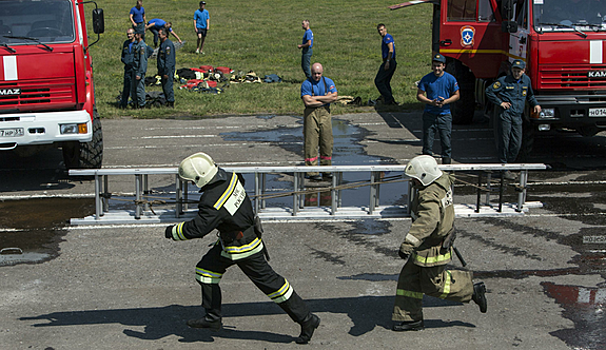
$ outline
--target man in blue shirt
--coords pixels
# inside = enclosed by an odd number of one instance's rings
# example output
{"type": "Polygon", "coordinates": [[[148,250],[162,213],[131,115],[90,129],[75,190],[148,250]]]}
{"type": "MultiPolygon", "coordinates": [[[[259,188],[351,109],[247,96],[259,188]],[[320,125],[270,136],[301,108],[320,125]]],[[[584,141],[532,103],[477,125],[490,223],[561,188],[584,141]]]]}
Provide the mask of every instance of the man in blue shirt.
{"type": "Polygon", "coordinates": [[[156,18],[149,21],[146,26],[146,29],[151,31],[154,35],[154,47],[157,47],[159,37],[158,32],[161,28],[164,28],[169,32],[181,43],[183,42],[173,30],[171,22],[167,22],[161,19],[156,18]]]}
{"type": "MultiPolygon", "coordinates": [[[[318,149],[319,147],[320,165],[328,166],[332,164],[332,155],[333,141],[332,126],[330,110],[330,103],[336,101],[338,96],[334,82],[330,79],[323,76],[323,66],[319,63],[314,63],[311,69],[311,78],[304,81],[301,87],[301,97],[305,106],[304,117],[304,150],[305,164],[308,166],[318,166],[318,149]]],[[[306,178],[317,181],[331,178],[331,173],[326,173],[320,176],[318,172],[308,172],[306,178]]]]}
{"type": "Polygon", "coordinates": [[[435,133],[439,132],[441,144],[442,164],[451,164],[451,143],[452,117],[449,104],[459,100],[460,96],[458,84],[455,78],[450,74],[444,71],[446,64],[446,58],[440,54],[435,54],[432,59],[432,68],[433,72],[428,74],[422,78],[418,85],[417,100],[426,104],[423,116],[423,154],[434,156],[432,151],[435,133]]]}
{"type": "MultiPolygon", "coordinates": [[[[541,112],[541,108],[533,94],[530,78],[524,74],[526,65],[524,61],[516,59],[513,63],[509,74],[498,79],[490,86],[486,90],[486,96],[488,100],[497,106],[498,112],[496,120],[497,132],[499,136],[498,145],[498,155],[499,161],[503,164],[515,161],[520,149],[522,140],[523,118],[526,101],[533,107],[534,113],[538,114],[541,112]]],[[[508,171],[503,175],[509,180],[514,180],[515,176],[508,171]]]]}
{"type": "Polygon", "coordinates": [[[382,38],[382,53],[383,63],[380,65],[379,70],[375,78],[375,84],[382,97],[384,105],[397,105],[393,97],[390,83],[397,66],[395,44],[393,37],[389,34],[387,32],[385,25],[381,23],[377,27],[378,32],[382,38]]]}
{"type": "Polygon", "coordinates": [[[208,10],[205,9],[206,2],[201,0],[199,4],[200,8],[195,11],[194,18],[194,26],[197,36],[197,45],[196,54],[200,53],[204,54],[203,49],[205,38],[209,29],[209,18],[210,18],[208,10]]]}
{"type": "Polygon", "coordinates": [[[302,55],[301,66],[303,71],[308,79],[310,79],[312,74],[310,69],[311,59],[313,52],[312,48],[314,39],[312,30],[310,29],[310,25],[309,20],[304,20],[302,23],[302,28],[305,32],[302,40],[302,44],[298,45],[298,49],[302,49],[302,55]]]}
{"type": "Polygon", "coordinates": [[[135,33],[142,34],[144,39],[145,29],[145,21],[146,23],[145,11],[142,5],[142,0],[138,0],[135,7],[130,10],[129,16],[134,30],[135,28],[135,33]]]}

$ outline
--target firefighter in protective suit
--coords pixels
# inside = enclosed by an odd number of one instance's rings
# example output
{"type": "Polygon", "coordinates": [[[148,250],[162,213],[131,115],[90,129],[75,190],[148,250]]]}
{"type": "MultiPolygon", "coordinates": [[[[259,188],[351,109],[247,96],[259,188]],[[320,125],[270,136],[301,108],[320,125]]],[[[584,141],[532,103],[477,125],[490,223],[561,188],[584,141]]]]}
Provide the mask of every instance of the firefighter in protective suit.
{"type": "Polygon", "coordinates": [[[424,328],[422,306],[423,294],[453,301],[467,303],[472,300],[479,305],[481,313],[485,313],[487,309],[486,288],[483,282],[473,284],[471,271],[446,270],[446,265],[451,261],[452,245],[454,238],[454,211],[452,194],[453,176],[442,173],[433,157],[425,155],[413,158],[406,167],[405,174],[412,178],[414,195],[411,208],[412,224],[398,253],[406,262],[399,276],[395,301],[392,317],[394,331],[420,330],[424,328]]]}
{"type": "Polygon", "coordinates": [[[207,328],[213,330],[220,330],[222,324],[221,303],[221,291],[219,284],[223,275],[230,266],[237,265],[257,287],[279,306],[296,322],[301,325],[301,334],[294,340],[299,344],[305,344],[309,342],[315,330],[320,324],[320,318],[311,312],[303,300],[294,290],[288,281],[274,271],[266,260],[266,251],[261,237],[262,229],[260,223],[253,210],[251,202],[245,191],[241,175],[234,173],[228,173],[216,165],[210,156],[204,153],[196,153],[184,159],[179,165],[178,172],[181,179],[193,182],[202,192],[198,206],[198,214],[194,219],[166,228],[165,233],[166,238],[180,241],[204,237],[216,228],[218,232],[218,239],[214,246],[201,258],[196,267],[196,279],[202,290],[202,306],[206,311],[204,318],[188,320],[187,325],[193,328],[207,328]]]}

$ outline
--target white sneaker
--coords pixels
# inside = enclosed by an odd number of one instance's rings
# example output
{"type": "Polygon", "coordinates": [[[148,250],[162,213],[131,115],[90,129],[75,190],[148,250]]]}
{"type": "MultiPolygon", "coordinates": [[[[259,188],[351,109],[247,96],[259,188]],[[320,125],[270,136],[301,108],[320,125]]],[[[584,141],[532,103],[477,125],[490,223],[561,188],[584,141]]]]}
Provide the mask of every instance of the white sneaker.
{"type": "Polygon", "coordinates": [[[198,49],[196,49],[195,53],[198,54],[200,53],[200,50],[198,49]]]}

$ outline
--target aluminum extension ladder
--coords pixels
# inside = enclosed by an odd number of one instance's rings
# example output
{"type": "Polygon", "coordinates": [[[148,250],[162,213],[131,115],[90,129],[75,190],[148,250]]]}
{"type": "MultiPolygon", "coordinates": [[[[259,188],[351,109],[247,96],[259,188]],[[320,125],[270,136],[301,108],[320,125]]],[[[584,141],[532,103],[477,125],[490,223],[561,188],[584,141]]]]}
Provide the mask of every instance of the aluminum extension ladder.
{"type": "MultiPolygon", "coordinates": [[[[404,173],[405,165],[393,165],[349,166],[326,166],[308,167],[304,166],[222,167],[225,171],[254,175],[254,188],[246,190],[253,201],[254,209],[263,220],[288,221],[349,220],[369,218],[388,218],[393,219],[410,217],[411,183],[406,176],[398,176],[404,173]],[[347,206],[343,192],[351,188],[343,177],[357,172],[368,179],[358,187],[369,187],[367,203],[347,206]],[[394,181],[385,181],[386,174],[398,174],[395,180],[403,183],[394,189],[400,197],[407,197],[407,204],[381,203],[381,189],[394,181]],[[324,186],[310,188],[310,182],[304,179],[305,172],[314,171],[333,174],[331,182],[312,184],[324,186]],[[330,204],[325,203],[312,206],[304,204],[305,196],[313,192],[329,193],[330,204]],[[268,176],[280,176],[280,182],[289,188],[284,192],[272,193],[267,186],[268,176]],[[267,199],[284,196],[293,197],[289,204],[271,205],[267,199]]],[[[196,208],[189,208],[190,194],[187,182],[180,179],[177,174],[177,167],[169,168],[105,169],[87,169],[69,170],[69,176],[94,176],[95,192],[95,214],[88,217],[71,219],[72,225],[90,225],[179,222],[192,218],[197,212],[196,208]],[[118,199],[110,193],[109,177],[134,176],[135,191],[122,199],[133,203],[134,209],[110,209],[110,201],[118,199]],[[150,176],[175,176],[175,192],[158,194],[150,190],[149,181],[150,176]]],[[[546,164],[453,164],[439,166],[441,170],[455,174],[463,172],[477,174],[475,203],[465,204],[455,202],[455,212],[458,217],[485,216],[521,215],[531,208],[542,207],[541,202],[526,202],[528,171],[546,169],[546,164]],[[503,181],[502,174],[506,170],[521,172],[515,188],[517,192],[517,203],[503,203],[503,194],[507,183],[503,181]],[[498,204],[490,201],[495,190],[492,184],[495,178],[501,180],[496,189],[499,195],[498,204]],[[485,201],[480,200],[485,194],[485,201]]],[[[394,195],[392,187],[389,195],[394,195]]]]}

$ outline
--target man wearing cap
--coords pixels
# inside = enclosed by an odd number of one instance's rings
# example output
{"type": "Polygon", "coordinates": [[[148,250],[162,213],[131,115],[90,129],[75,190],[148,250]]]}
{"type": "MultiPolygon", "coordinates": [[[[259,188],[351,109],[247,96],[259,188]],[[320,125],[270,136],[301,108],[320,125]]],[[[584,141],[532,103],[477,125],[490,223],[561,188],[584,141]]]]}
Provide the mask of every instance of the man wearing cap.
{"type": "Polygon", "coordinates": [[[302,23],[302,28],[305,32],[302,40],[302,44],[298,44],[298,48],[302,50],[302,54],[301,65],[303,71],[307,78],[307,79],[311,79],[311,71],[310,67],[311,63],[311,59],[313,52],[312,48],[313,46],[314,38],[312,30],[310,28],[310,24],[309,20],[303,20],[302,23]]]}
{"type": "MultiPolygon", "coordinates": [[[[497,128],[498,138],[498,145],[497,147],[499,162],[503,164],[515,161],[521,147],[523,118],[526,101],[530,104],[536,114],[541,113],[541,108],[533,94],[530,78],[524,74],[526,65],[523,60],[517,59],[513,62],[511,70],[508,75],[498,78],[493,84],[486,88],[486,95],[489,101],[498,107],[498,113],[495,120],[497,128]]],[[[504,177],[510,180],[515,180],[515,175],[506,170],[504,177]]]]}
{"type": "Polygon", "coordinates": [[[395,71],[397,65],[396,58],[395,42],[392,36],[388,33],[385,25],[382,23],[377,25],[378,34],[382,37],[382,57],[383,61],[375,78],[375,84],[382,97],[384,105],[397,105],[393,97],[390,83],[395,71]]]}
{"type": "Polygon", "coordinates": [[[451,145],[452,117],[450,109],[450,104],[460,99],[459,87],[455,77],[444,71],[446,64],[446,60],[444,56],[440,54],[435,54],[432,59],[432,68],[433,72],[426,75],[422,78],[418,85],[417,96],[417,100],[426,104],[423,116],[423,154],[433,156],[433,145],[436,132],[440,134],[442,164],[450,164],[452,156],[451,145]]]}
{"type": "Polygon", "coordinates": [[[209,29],[209,18],[210,18],[208,10],[205,9],[206,1],[200,1],[199,5],[199,9],[195,11],[194,18],[194,27],[196,31],[197,37],[197,45],[196,54],[200,53],[204,54],[203,49],[205,38],[209,29]]]}

